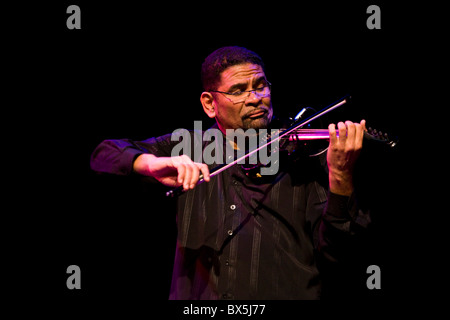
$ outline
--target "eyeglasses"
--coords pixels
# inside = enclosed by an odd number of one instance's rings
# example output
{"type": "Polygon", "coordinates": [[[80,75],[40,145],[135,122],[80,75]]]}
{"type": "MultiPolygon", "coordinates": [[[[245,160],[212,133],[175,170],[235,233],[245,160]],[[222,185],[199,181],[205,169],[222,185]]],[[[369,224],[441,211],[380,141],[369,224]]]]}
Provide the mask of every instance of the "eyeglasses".
{"type": "Polygon", "coordinates": [[[262,98],[270,96],[271,92],[271,83],[268,82],[264,84],[265,85],[252,90],[242,91],[226,92],[220,91],[210,90],[210,92],[214,92],[221,93],[225,95],[229,96],[229,99],[227,96],[226,98],[235,104],[241,103],[247,100],[252,92],[253,92],[257,97],[262,98]]]}

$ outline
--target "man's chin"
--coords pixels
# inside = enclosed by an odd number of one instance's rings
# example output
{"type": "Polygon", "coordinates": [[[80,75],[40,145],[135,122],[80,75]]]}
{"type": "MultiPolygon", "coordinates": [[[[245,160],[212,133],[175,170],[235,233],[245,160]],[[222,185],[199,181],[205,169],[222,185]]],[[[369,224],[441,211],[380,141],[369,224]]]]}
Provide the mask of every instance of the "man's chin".
{"type": "Polygon", "coordinates": [[[244,121],[244,128],[242,129],[266,129],[268,126],[270,122],[266,115],[263,117],[255,119],[251,119],[249,118],[244,121]]]}

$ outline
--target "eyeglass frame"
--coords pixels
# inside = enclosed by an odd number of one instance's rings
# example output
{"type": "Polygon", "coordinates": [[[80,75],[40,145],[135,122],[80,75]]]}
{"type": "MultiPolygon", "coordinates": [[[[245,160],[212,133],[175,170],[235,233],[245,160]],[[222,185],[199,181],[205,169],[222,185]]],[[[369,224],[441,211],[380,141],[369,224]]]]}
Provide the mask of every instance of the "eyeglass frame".
{"type": "Polygon", "coordinates": [[[221,93],[227,95],[236,96],[237,93],[242,94],[246,92],[250,93],[249,94],[244,100],[237,102],[232,101],[231,99],[227,98],[229,100],[234,104],[245,102],[250,96],[251,93],[254,92],[254,94],[260,98],[266,97],[270,95],[271,93],[271,88],[272,84],[267,80],[264,80],[268,83],[261,88],[259,88],[251,90],[238,91],[233,93],[229,92],[220,91],[216,90],[210,90],[207,92],[212,92],[221,93]],[[256,90],[264,88],[267,87],[269,88],[269,92],[267,95],[263,96],[259,96],[256,90]]]}

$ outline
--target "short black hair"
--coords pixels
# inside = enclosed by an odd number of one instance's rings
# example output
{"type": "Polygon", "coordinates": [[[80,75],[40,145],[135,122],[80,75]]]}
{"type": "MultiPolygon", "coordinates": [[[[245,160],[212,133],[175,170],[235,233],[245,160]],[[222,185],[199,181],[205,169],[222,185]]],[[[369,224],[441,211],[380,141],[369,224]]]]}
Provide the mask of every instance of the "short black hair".
{"type": "Polygon", "coordinates": [[[221,73],[228,68],[232,66],[248,63],[256,64],[261,66],[265,73],[265,66],[260,56],[251,50],[242,47],[234,46],[229,46],[220,48],[211,53],[205,60],[202,65],[201,76],[202,84],[205,91],[216,90],[221,78],[221,73]]]}

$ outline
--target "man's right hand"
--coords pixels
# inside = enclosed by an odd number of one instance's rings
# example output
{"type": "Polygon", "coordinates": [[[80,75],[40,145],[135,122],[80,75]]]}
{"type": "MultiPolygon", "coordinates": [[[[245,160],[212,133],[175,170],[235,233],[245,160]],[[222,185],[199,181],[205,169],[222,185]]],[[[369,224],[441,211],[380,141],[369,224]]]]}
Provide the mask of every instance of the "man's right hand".
{"type": "Polygon", "coordinates": [[[199,179],[200,171],[203,175],[203,179],[208,183],[210,180],[210,175],[208,167],[206,164],[193,162],[189,157],[185,155],[173,157],[157,157],[151,154],[140,154],[133,163],[133,171],[139,174],[152,177],[156,179],[163,184],[170,187],[177,187],[183,185],[183,190],[186,191],[195,187],[199,179]]]}

